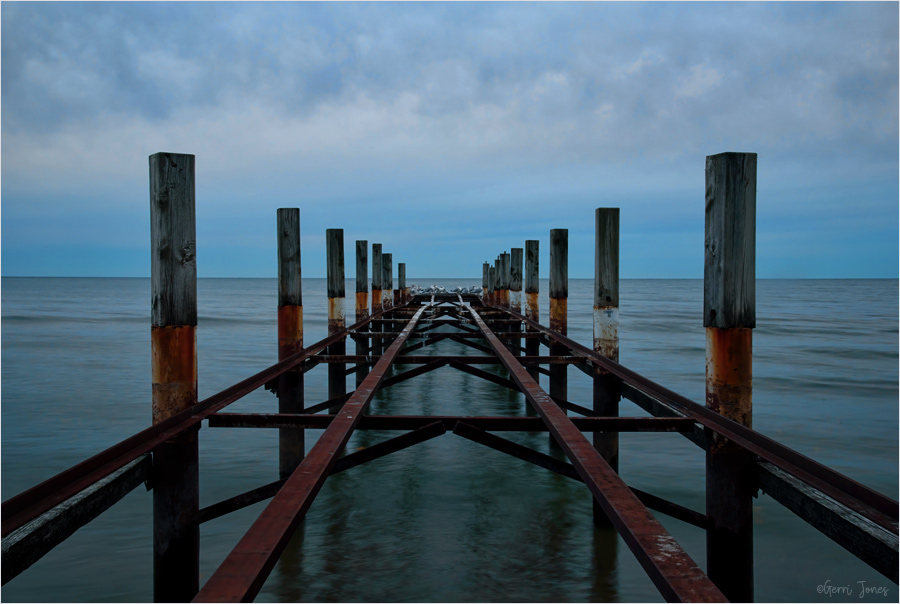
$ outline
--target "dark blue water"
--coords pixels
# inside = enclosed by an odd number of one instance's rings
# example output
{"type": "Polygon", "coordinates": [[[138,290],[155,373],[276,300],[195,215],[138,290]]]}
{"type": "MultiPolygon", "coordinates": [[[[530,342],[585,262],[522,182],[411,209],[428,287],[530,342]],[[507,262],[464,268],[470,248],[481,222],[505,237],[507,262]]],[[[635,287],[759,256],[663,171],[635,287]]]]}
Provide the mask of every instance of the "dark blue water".
{"type": "MultiPolygon", "coordinates": [[[[330,478],[259,596],[258,601],[660,601],[658,594],[621,540],[592,526],[590,497],[584,486],[449,434],[330,478]]],[[[3,500],[150,425],[149,279],[2,278],[2,496],[3,500]]],[[[898,282],[894,280],[760,281],[757,287],[757,328],[754,333],[754,428],[896,499],[898,482],[898,282]]],[[[4,601],[147,601],[151,599],[151,495],[140,488],[2,589],[4,601]]],[[[703,402],[705,349],[701,280],[624,280],[621,285],[621,363],[696,401],[703,402]]],[[[897,600],[897,588],[764,495],[755,504],[756,593],[759,601],[859,600],[860,581],[889,588],[889,600],[897,600]],[[826,583],[851,587],[854,595],[828,598],[816,588],[826,583]]],[[[201,279],[199,283],[199,383],[201,399],[273,363],[276,358],[275,279],[201,279]]],[[[630,485],[703,511],[704,457],[697,447],[675,434],[622,434],[620,472],[630,485]]],[[[277,478],[277,435],[274,430],[202,429],[201,434],[201,505],[207,505],[277,478]]],[[[383,391],[373,403],[372,412],[491,415],[523,412],[522,396],[445,368],[383,391]]],[[[201,581],[209,577],[265,505],[259,504],[201,526],[201,581]]],[[[591,344],[591,280],[570,281],[569,336],[591,344]]],[[[324,280],[304,280],[305,341],[312,343],[327,333],[324,280]]],[[[660,515],[660,519],[701,565],[705,565],[703,532],[660,515]]],[[[228,411],[275,411],[276,398],[260,390],[229,407],[228,411]]],[[[569,399],[590,406],[591,384],[580,371],[569,369],[569,399]]],[[[307,403],[327,399],[325,373],[321,367],[306,375],[307,403]]],[[[347,447],[351,451],[397,434],[359,431],[347,447]]],[[[546,434],[506,435],[536,449],[548,451],[546,434]]],[[[430,354],[472,354],[469,348],[443,341],[430,354]]],[[[429,279],[410,281],[451,286],[480,284],[480,280],[429,279]]],[[[622,415],[645,415],[639,408],[624,400],[622,415]]],[[[547,293],[543,293],[542,318],[547,319],[547,293]]]]}

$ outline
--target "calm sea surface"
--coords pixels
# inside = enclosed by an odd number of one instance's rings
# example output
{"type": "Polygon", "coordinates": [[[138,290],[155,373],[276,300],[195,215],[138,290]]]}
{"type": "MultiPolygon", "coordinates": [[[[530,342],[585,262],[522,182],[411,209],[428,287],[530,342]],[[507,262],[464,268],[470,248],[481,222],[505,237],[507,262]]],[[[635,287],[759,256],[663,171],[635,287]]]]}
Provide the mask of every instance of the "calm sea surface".
{"type": "MultiPolygon", "coordinates": [[[[592,527],[590,495],[583,485],[449,434],[329,478],[257,601],[660,601],[659,595],[620,538],[592,527]]],[[[2,278],[2,496],[4,500],[150,425],[150,378],[149,279],[2,278]]],[[[898,490],[898,282],[894,280],[760,280],[757,286],[757,327],[754,333],[754,428],[896,499],[898,490]]],[[[4,601],[149,601],[152,597],[152,496],[141,487],[2,589],[4,601]]],[[[703,402],[705,347],[701,280],[624,280],[621,285],[620,362],[697,402],[703,402]]],[[[897,601],[897,587],[762,494],[755,504],[756,594],[759,601],[837,601],[817,592],[818,585],[849,586],[859,602],[860,583],[889,587],[888,601],[897,601]]],[[[199,397],[204,398],[276,362],[275,279],[200,279],[199,284],[199,397]]],[[[620,461],[622,477],[632,486],[703,511],[704,456],[693,444],[676,434],[622,434],[620,461]]],[[[276,430],[204,429],[200,433],[201,505],[207,505],[278,478],[276,430]]],[[[372,405],[372,413],[449,414],[524,414],[522,396],[446,367],[379,393],[372,405]]],[[[264,507],[264,502],[201,526],[201,582],[207,579],[264,507]]],[[[590,279],[570,281],[569,336],[590,346],[592,296],[590,279]]],[[[305,340],[310,344],[326,336],[325,280],[304,279],[305,340]]],[[[660,520],[705,568],[703,532],[661,515],[660,520]]],[[[278,407],[273,395],[261,389],[226,410],[270,413],[278,407]]],[[[579,370],[569,369],[569,400],[590,406],[591,383],[579,370]]],[[[326,371],[319,367],[306,375],[306,403],[326,400],[326,371]]],[[[397,434],[358,431],[350,441],[348,452],[397,434]]],[[[548,452],[547,434],[508,435],[534,448],[548,452]]],[[[445,340],[429,354],[470,354],[470,349],[445,340]]],[[[411,279],[418,284],[479,285],[481,280],[411,279]]],[[[629,401],[622,401],[621,415],[646,415],[629,401]]],[[[542,284],[541,318],[547,322],[547,281],[542,284]]],[[[320,432],[310,431],[308,448],[320,432]]]]}

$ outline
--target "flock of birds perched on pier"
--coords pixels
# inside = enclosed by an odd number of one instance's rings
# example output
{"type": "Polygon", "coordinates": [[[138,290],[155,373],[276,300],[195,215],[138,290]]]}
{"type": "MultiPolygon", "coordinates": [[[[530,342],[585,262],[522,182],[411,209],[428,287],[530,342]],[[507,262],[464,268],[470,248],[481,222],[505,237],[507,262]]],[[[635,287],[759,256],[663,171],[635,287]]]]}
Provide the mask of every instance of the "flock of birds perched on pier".
{"type": "Polygon", "coordinates": [[[481,293],[482,288],[477,286],[467,287],[455,287],[449,290],[448,290],[442,286],[436,284],[426,287],[413,284],[410,287],[410,295],[429,294],[443,294],[447,293],[472,294],[481,293]]]}

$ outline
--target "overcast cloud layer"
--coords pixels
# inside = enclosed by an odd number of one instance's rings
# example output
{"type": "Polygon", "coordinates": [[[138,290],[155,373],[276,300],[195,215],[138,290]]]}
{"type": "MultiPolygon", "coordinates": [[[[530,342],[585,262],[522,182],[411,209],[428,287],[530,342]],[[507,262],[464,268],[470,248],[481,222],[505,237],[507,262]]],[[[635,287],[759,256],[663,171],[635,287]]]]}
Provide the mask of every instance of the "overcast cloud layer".
{"type": "Polygon", "coordinates": [[[894,3],[690,4],[590,3],[504,4],[2,3],[2,270],[4,275],[149,275],[148,155],[161,150],[196,154],[199,276],[275,276],[275,207],[301,207],[304,275],[324,276],[324,229],[343,226],[349,260],[355,238],[382,243],[413,277],[481,276],[481,262],[536,237],[546,255],[550,227],[570,229],[570,277],[591,277],[594,207],[622,207],[622,277],[702,277],[704,156],[726,150],[759,153],[757,271],[759,277],[898,277],[898,5],[894,3]]]}

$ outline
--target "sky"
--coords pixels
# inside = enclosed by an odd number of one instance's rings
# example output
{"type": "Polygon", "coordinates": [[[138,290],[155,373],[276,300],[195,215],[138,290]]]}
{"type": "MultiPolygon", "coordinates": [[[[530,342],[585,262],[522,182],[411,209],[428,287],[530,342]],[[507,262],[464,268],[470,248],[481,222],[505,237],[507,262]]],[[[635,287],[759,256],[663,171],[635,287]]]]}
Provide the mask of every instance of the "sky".
{"type": "Polygon", "coordinates": [[[703,278],[705,156],[728,151],[758,153],[757,278],[898,278],[898,144],[898,3],[212,3],[2,3],[2,84],[0,218],[3,276],[150,276],[148,155],[161,151],[196,155],[197,257],[199,277],[274,277],[277,271],[275,209],[300,207],[303,276],[325,277],[325,229],[344,228],[348,278],[354,275],[354,240],[380,244],[415,277],[481,277],[481,264],[531,238],[540,240],[542,277],[548,272],[550,228],[569,228],[569,277],[592,278],[595,207],[621,207],[620,277],[624,278],[703,278]]]}

